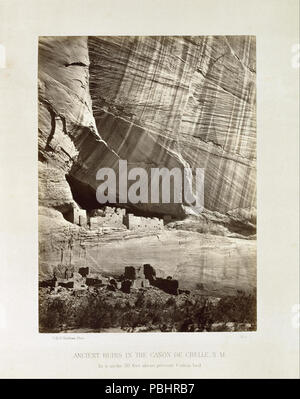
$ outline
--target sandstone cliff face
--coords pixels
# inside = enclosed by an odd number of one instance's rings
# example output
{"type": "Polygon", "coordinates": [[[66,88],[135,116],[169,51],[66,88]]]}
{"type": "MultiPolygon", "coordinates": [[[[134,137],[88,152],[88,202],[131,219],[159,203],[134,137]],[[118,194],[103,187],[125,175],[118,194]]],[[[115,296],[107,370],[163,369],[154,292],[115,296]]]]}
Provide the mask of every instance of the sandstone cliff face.
{"type": "MultiPolygon", "coordinates": [[[[48,272],[70,249],[69,262],[85,262],[88,255],[92,263],[103,266],[102,246],[106,238],[66,222],[62,216],[76,200],[95,208],[96,171],[103,166],[117,169],[118,159],[126,159],[131,167],[178,167],[205,168],[205,218],[226,229],[223,235],[228,235],[227,227],[241,223],[238,232],[243,238],[243,226],[251,227],[251,235],[255,229],[255,166],[256,162],[255,101],[255,38],[249,37],[41,37],[39,45],[39,146],[40,256],[41,274],[48,272]]],[[[202,245],[202,233],[164,232],[164,248],[151,244],[155,236],[142,241],[145,251],[155,248],[153,261],[158,264],[163,250],[174,250],[174,242],[179,242],[178,234],[190,234],[199,246],[193,262],[213,272],[215,263],[214,245],[216,237],[209,235],[210,245],[202,245]]],[[[245,262],[255,267],[255,246],[253,241],[217,236],[217,245],[220,251],[231,243],[231,260],[226,262],[240,266],[234,270],[239,270],[245,262]]],[[[170,214],[181,218],[190,211],[178,204],[143,204],[136,206],[147,213],[170,214]]],[[[123,267],[126,262],[145,262],[139,255],[125,251],[122,261],[112,256],[112,261],[123,267]]],[[[124,234],[119,237],[111,237],[111,249],[120,242],[124,242],[124,234]]],[[[181,265],[188,265],[189,247],[184,245],[185,261],[179,261],[181,265]]],[[[138,237],[126,233],[134,247],[138,237]]],[[[251,276],[249,286],[255,285],[255,277],[252,269],[251,276]]],[[[163,268],[169,269],[166,261],[163,268]]]]}
{"type": "Polygon", "coordinates": [[[255,153],[256,149],[255,112],[255,40],[251,37],[130,37],[102,38],[94,37],[88,40],[90,63],[90,90],[93,101],[93,110],[99,133],[120,158],[128,160],[131,164],[149,167],[165,166],[169,168],[189,166],[193,168],[205,168],[205,208],[223,213],[236,208],[249,208],[255,205],[255,153]]]}

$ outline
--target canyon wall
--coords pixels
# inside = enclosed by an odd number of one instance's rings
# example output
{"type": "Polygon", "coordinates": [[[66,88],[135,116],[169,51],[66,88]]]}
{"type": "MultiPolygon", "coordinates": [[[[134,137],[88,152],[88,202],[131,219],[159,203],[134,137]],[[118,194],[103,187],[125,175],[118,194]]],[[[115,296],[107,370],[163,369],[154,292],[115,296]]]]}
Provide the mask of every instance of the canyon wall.
{"type": "Polygon", "coordinates": [[[55,210],[50,216],[44,209],[40,216],[40,222],[43,227],[40,236],[40,279],[49,279],[52,275],[54,265],[62,264],[76,269],[89,266],[91,272],[100,272],[105,276],[123,275],[126,266],[134,266],[138,267],[146,263],[151,264],[157,272],[158,277],[164,277],[171,276],[179,281],[180,288],[185,289],[199,288],[212,295],[230,294],[235,293],[237,289],[249,291],[256,287],[256,241],[225,237],[207,234],[202,234],[192,231],[172,230],[158,231],[157,233],[149,232],[121,231],[111,234],[98,231],[88,231],[75,225],[65,222],[61,214],[55,210]],[[48,228],[50,220],[52,228],[48,228]]]}
{"type": "MultiPolygon", "coordinates": [[[[186,166],[205,169],[205,208],[223,213],[236,208],[249,208],[255,206],[255,166],[256,150],[255,37],[223,37],[93,37],[88,40],[90,63],[90,91],[93,102],[93,112],[99,133],[113,151],[122,159],[127,159],[131,165],[146,168],[164,166],[169,168],[186,166]]],[[[164,211],[162,204],[157,209],[164,211]]],[[[81,171],[76,173],[81,178],[81,171]]]]}
{"type": "MultiPolygon", "coordinates": [[[[256,167],[255,38],[247,36],[205,37],[41,37],[39,41],[39,142],[40,270],[42,276],[50,272],[57,263],[67,260],[65,254],[69,249],[68,262],[76,264],[86,261],[79,249],[84,247],[90,260],[101,267],[108,253],[101,254],[106,238],[68,223],[63,217],[75,202],[89,210],[98,207],[95,196],[97,170],[102,167],[110,167],[118,171],[118,160],[128,160],[128,168],[142,167],[148,170],[154,167],[191,167],[194,173],[196,168],[205,168],[205,213],[218,224],[225,217],[245,225],[252,224],[256,201],[256,167]]],[[[255,253],[255,241],[224,237],[209,234],[206,238],[211,245],[204,245],[203,233],[166,231],[164,235],[164,246],[153,244],[157,238],[143,240],[144,252],[152,251],[155,267],[177,243],[185,259],[180,258],[172,270],[174,259],[162,262],[166,270],[180,272],[187,282],[189,258],[194,268],[206,266],[202,276],[209,276],[219,269],[216,253],[231,245],[230,257],[223,255],[230,276],[243,275],[238,270],[249,264],[249,279],[243,277],[239,286],[245,286],[245,280],[254,283],[255,253]],[[193,250],[189,252],[189,245],[179,246],[180,234],[189,234],[193,239],[193,250]]],[[[142,254],[133,255],[130,242],[136,247],[139,236],[129,235],[121,259],[112,249],[126,238],[110,237],[110,261],[106,269],[120,268],[132,262],[145,263],[142,254]]],[[[181,219],[191,212],[187,204],[128,204],[132,209],[148,214],[169,214],[181,219]]],[[[222,285],[222,273],[215,278],[222,285]]],[[[243,228],[239,232],[243,238],[243,228]]]]}

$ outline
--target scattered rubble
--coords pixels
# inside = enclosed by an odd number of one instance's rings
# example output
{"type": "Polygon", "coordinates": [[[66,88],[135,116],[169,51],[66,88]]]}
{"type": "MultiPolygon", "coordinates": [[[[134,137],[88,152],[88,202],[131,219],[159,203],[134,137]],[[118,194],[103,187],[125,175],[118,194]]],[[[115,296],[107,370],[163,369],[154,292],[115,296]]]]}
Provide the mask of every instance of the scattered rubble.
{"type": "Polygon", "coordinates": [[[125,293],[130,293],[132,289],[146,289],[152,287],[150,286],[156,287],[169,294],[178,295],[179,291],[178,287],[179,285],[178,280],[173,280],[171,276],[166,278],[157,277],[155,269],[149,264],[145,264],[139,267],[129,266],[125,267],[124,274],[116,278],[102,276],[101,273],[91,272],[90,271],[89,267],[80,267],[77,272],[72,268],[65,267],[60,265],[54,268],[53,279],[42,281],[40,283],[40,287],[50,287],[56,294],[58,287],[62,287],[79,291],[86,289],[89,287],[105,287],[110,291],[122,290],[125,293]]]}

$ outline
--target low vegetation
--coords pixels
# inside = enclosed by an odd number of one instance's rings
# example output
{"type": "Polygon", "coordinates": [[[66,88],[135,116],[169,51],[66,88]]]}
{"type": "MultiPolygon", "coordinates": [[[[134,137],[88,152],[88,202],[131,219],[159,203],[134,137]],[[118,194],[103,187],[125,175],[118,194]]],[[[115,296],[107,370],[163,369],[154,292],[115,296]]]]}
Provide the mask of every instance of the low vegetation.
{"type": "Polygon", "coordinates": [[[127,294],[120,291],[114,292],[108,291],[104,288],[93,289],[77,294],[67,289],[63,289],[57,294],[50,294],[46,288],[40,288],[39,319],[41,332],[58,332],[66,330],[83,328],[98,331],[120,328],[126,331],[177,331],[181,332],[196,331],[233,331],[256,330],[256,293],[247,294],[239,291],[235,296],[225,296],[221,298],[214,298],[201,295],[199,290],[174,296],[153,287],[145,290],[141,290],[127,294]]]}

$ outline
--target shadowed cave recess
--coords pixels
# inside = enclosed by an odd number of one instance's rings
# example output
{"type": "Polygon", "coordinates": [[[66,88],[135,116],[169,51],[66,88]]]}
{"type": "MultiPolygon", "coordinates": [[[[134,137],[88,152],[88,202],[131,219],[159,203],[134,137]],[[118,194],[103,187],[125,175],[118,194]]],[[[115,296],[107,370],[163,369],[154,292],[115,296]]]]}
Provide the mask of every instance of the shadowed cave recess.
{"type": "MultiPolygon", "coordinates": [[[[161,214],[149,211],[145,211],[141,210],[133,205],[129,203],[125,204],[115,203],[109,203],[101,204],[97,201],[96,194],[96,190],[90,186],[80,181],[68,174],[65,176],[68,183],[70,187],[74,201],[78,204],[80,208],[86,210],[88,213],[96,209],[102,209],[108,206],[119,208],[123,208],[137,216],[150,217],[162,217],[161,214]]],[[[71,219],[67,216],[67,212],[63,212],[63,215],[67,221],[71,219]]],[[[172,219],[175,220],[175,218],[172,219]]]]}

